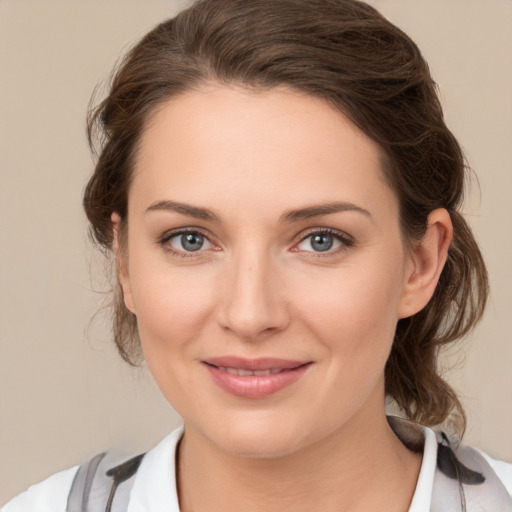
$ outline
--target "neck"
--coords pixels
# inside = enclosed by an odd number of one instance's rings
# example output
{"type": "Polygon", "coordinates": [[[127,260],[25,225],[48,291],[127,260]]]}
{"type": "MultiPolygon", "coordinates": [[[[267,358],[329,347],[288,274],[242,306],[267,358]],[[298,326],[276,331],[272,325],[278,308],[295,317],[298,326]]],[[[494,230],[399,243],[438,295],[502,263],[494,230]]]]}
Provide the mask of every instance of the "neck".
{"type": "Polygon", "coordinates": [[[422,457],[409,451],[398,439],[390,428],[383,409],[380,415],[370,418],[363,413],[320,441],[287,455],[271,458],[257,458],[238,456],[222,451],[192,429],[185,428],[185,434],[179,450],[178,481],[181,512],[194,512],[206,510],[210,512],[233,510],[277,512],[290,511],[298,512],[315,510],[355,512],[373,510],[382,512],[407,510],[413,495],[422,457]]]}

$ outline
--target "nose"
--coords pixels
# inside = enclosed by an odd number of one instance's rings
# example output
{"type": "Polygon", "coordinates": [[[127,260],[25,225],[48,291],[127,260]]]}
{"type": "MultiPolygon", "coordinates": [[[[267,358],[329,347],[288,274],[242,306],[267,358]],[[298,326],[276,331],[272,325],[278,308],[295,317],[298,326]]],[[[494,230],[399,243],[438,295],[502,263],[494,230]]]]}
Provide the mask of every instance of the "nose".
{"type": "Polygon", "coordinates": [[[218,322],[223,329],[230,331],[242,339],[251,341],[263,338],[286,329],[289,323],[289,313],[284,295],[284,291],[277,266],[271,257],[258,255],[255,251],[248,251],[234,257],[224,274],[223,295],[218,305],[218,322]]]}

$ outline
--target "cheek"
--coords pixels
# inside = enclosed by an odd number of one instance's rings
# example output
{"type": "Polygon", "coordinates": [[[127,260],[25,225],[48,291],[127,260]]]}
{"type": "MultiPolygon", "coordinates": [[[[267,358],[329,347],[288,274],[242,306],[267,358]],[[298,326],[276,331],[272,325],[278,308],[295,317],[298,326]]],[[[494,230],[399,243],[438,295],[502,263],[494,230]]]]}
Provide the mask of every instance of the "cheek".
{"type": "Polygon", "coordinates": [[[140,269],[134,269],[131,280],[132,293],[137,313],[137,320],[144,353],[148,356],[153,353],[164,355],[163,352],[176,352],[200,331],[205,317],[209,314],[214,298],[214,286],[211,275],[205,275],[199,271],[170,270],[167,265],[157,266],[145,265],[140,269]]]}
{"type": "Polygon", "coordinates": [[[300,297],[300,316],[311,330],[315,331],[317,339],[321,340],[325,348],[336,356],[338,364],[349,367],[355,364],[361,367],[363,372],[371,366],[372,361],[383,366],[391,348],[398,318],[398,308],[402,287],[402,266],[398,263],[402,260],[389,261],[378,259],[360,267],[345,268],[323,279],[317,279],[314,286],[310,285],[307,290],[295,290],[296,297],[300,297]]]}
{"type": "Polygon", "coordinates": [[[384,370],[392,345],[397,322],[396,313],[397,296],[396,285],[389,279],[378,281],[370,277],[352,272],[334,287],[334,281],[329,292],[325,291],[323,302],[316,293],[310,297],[309,307],[305,302],[305,311],[309,309],[307,328],[322,345],[325,363],[318,367],[324,375],[315,396],[322,411],[329,411],[327,419],[335,426],[347,420],[367,403],[377,407],[384,403],[384,370]]]}
{"type": "Polygon", "coordinates": [[[177,271],[171,272],[167,268],[165,272],[157,272],[154,266],[152,271],[145,274],[140,273],[133,281],[132,289],[137,307],[137,321],[141,344],[147,366],[166,399],[182,416],[188,409],[190,401],[194,402],[200,399],[193,381],[193,375],[190,371],[190,365],[195,359],[194,342],[201,334],[211,314],[212,294],[213,286],[209,286],[209,281],[205,276],[201,279],[190,279],[186,273],[177,271]]]}

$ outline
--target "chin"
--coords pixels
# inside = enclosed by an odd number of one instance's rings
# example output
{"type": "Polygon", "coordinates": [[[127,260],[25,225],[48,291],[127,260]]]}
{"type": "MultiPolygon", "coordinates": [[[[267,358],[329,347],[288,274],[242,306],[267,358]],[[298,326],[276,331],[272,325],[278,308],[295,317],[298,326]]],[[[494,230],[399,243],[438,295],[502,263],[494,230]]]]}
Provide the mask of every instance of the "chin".
{"type": "Polygon", "coordinates": [[[218,445],[219,448],[233,456],[260,459],[266,459],[283,457],[295,452],[300,448],[297,437],[293,440],[282,436],[263,433],[257,433],[253,436],[249,436],[247,432],[243,436],[237,437],[233,436],[226,440],[222,445],[218,445]]]}
{"type": "Polygon", "coordinates": [[[233,456],[253,458],[273,458],[286,456],[300,449],[313,441],[307,433],[297,428],[301,423],[297,421],[263,417],[256,418],[250,414],[248,418],[228,421],[220,425],[213,431],[209,425],[208,432],[204,433],[218,449],[233,456]]]}

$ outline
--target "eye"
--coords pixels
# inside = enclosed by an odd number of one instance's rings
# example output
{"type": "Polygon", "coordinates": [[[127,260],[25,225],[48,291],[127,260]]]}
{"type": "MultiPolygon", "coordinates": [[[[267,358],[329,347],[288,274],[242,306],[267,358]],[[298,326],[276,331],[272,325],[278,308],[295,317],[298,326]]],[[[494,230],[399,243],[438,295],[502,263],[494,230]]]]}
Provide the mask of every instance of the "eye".
{"type": "Polygon", "coordinates": [[[309,234],[308,236],[304,237],[296,247],[296,250],[300,251],[321,253],[325,253],[329,252],[334,253],[341,249],[351,246],[353,242],[348,237],[336,232],[334,232],[327,230],[316,231],[309,234]]]}
{"type": "Polygon", "coordinates": [[[164,236],[160,243],[169,251],[175,253],[182,253],[182,255],[212,248],[213,244],[208,239],[205,235],[197,231],[182,231],[180,232],[174,232],[164,236]]]}

